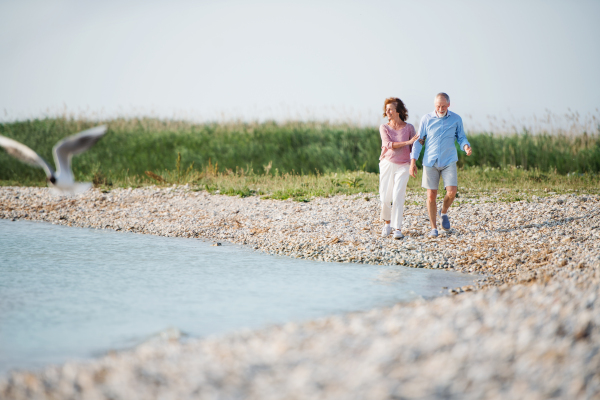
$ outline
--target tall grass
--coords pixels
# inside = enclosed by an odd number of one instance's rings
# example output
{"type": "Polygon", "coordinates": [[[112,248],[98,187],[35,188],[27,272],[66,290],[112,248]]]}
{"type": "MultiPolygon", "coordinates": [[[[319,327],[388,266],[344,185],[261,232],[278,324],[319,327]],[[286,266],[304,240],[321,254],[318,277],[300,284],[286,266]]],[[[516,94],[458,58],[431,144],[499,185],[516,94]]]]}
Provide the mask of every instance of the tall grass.
{"type": "Polygon", "coordinates": [[[521,134],[505,135],[497,135],[486,133],[467,135],[474,152],[470,157],[459,151],[459,166],[485,166],[497,168],[518,167],[526,170],[535,169],[546,172],[555,172],[561,174],[590,172],[595,173],[600,172],[600,135],[586,132],[573,136],[562,134],[555,134],[545,133],[533,135],[525,131],[521,134]]]}
{"type": "MultiPolygon", "coordinates": [[[[378,133],[371,128],[359,128],[351,126],[316,123],[290,123],[279,125],[275,123],[203,124],[190,124],[182,122],[170,122],[146,119],[108,121],[110,131],[93,149],[73,159],[74,168],[79,174],[86,176],[100,171],[108,177],[126,170],[129,175],[142,175],[146,170],[157,171],[174,168],[177,157],[181,154],[181,164],[187,167],[192,163],[199,168],[210,161],[223,171],[249,167],[258,170],[264,170],[263,166],[272,165],[271,173],[285,173],[294,171],[303,174],[353,170],[377,171],[380,141],[378,133]]],[[[91,122],[63,119],[46,119],[0,124],[0,134],[10,137],[31,147],[50,161],[52,145],[64,136],[92,126],[91,122]]],[[[42,176],[40,172],[30,168],[0,152],[0,179],[29,179],[42,176]]]]}
{"type": "MultiPolygon", "coordinates": [[[[28,145],[49,161],[52,159],[51,148],[56,142],[66,136],[101,123],[108,123],[109,130],[105,137],[89,151],[73,159],[74,171],[78,180],[93,180],[97,183],[126,182],[137,185],[152,182],[162,183],[148,175],[146,171],[165,178],[165,182],[190,181],[192,176],[197,181],[210,187],[211,183],[202,181],[217,176],[297,176],[312,175],[323,178],[339,173],[351,180],[358,176],[351,171],[378,172],[378,159],[380,151],[380,136],[377,128],[305,122],[275,123],[246,123],[196,124],[183,121],[169,121],[145,118],[139,119],[116,119],[102,122],[63,118],[46,118],[0,124],[0,133],[28,145]]],[[[531,175],[599,174],[600,170],[600,132],[583,132],[577,135],[554,134],[550,133],[533,135],[525,131],[521,134],[499,135],[484,133],[467,135],[473,147],[473,154],[470,158],[459,152],[459,166],[463,168],[487,168],[531,171],[531,175]]],[[[24,184],[42,184],[45,178],[42,170],[25,165],[0,150],[0,181],[24,184]]]]}

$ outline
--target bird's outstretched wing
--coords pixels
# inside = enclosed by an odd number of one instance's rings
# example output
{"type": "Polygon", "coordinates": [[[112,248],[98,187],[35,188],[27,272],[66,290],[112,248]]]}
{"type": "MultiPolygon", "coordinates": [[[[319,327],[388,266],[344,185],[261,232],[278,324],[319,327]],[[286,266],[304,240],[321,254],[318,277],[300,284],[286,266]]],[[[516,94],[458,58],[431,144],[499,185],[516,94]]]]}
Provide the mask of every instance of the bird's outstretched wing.
{"type": "Polygon", "coordinates": [[[103,125],[83,131],[59,141],[53,148],[54,157],[58,170],[63,171],[70,171],[70,156],[80,154],[84,152],[94,145],[107,131],[107,125],[103,125]]]}
{"type": "Polygon", "coordinates": [[[0,144],[6,151],[10,155],[25,163],[35,166],[40,167],[44,169],[48,178],[53,176],[54,172],[51,166],[41,157],[34,151],[27,146],[14,140],[1,135],[0,136],[0,144]]]}

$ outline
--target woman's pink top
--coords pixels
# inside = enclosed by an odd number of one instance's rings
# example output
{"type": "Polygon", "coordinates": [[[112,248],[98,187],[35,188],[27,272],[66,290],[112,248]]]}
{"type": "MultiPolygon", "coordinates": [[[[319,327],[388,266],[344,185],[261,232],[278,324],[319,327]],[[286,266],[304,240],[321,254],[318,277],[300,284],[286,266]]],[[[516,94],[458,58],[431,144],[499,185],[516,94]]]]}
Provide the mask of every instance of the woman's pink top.
{"type": "Polygon", "coordinates": [[[393,163],[399,164],[410,163],[410,154],[412,149],[412,145],[405,146],[400,148],[394,149],[392,147],[392,142],[405,142],[412,138],[416,133],[413,125],[407,123],[404,127],[399,130],[394,130],[387,124],[382,124],[380,127],[380,132],[382,143],[382,152],[379,160],[387,160],[393,163]]]}

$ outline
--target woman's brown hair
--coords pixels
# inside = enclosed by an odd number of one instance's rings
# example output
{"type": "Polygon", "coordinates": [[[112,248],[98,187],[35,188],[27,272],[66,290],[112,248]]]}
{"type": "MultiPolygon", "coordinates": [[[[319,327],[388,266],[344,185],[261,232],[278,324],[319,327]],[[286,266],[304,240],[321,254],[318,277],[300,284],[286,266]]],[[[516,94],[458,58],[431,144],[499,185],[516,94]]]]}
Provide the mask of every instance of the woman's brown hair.
{"type": "Polygon", "coordinates": [[[385,113],[387,105],[392,103],[396,105],[396,110],[399,114],[399,116],[402,121],[406,121],[408,117],[408,111],[405,106],[403,102],[398,98],[390,97],[385,100],[383,108],[384,111],[383,116],[386,117],[386,113],[385,113]]]}

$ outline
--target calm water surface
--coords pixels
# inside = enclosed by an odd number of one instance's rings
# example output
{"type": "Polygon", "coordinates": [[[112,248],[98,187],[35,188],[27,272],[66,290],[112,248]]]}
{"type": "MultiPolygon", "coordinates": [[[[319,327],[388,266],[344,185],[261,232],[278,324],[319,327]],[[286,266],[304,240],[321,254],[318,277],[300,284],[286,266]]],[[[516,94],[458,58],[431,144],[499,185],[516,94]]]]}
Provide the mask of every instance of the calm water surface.
{"type": "Polygon", "coordinates": [[[245,328],[256,328],[271,324],[302,320],[333,314],[367,309],[440,294],[443,286],[454,287],[472,283],[474,276],[443,271],[353,264],[316,262],[266,255],[233,245],[214,247],[209,243],[193,239],[171,238],[60,226],[36,222],[0,220],[0,374],[12,369],[36,368],[52,363],[97,356],[109,350],[135,346],[158,332],[174,327],[193,338],[245,328]]]}

